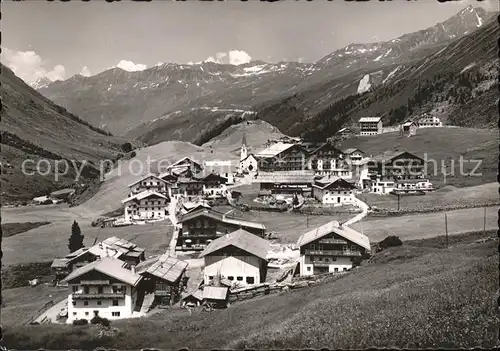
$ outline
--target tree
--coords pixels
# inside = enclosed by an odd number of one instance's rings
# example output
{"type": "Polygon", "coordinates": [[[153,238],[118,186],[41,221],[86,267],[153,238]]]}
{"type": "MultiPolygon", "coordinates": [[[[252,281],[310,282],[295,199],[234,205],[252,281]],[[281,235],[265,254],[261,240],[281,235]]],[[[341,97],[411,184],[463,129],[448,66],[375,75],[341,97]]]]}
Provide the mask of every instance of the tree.
{"type": "Polygon", "coordinates": [[[83,247],[84,247],[83,242],[84,237],[81,233],[81,231],[77,222],[78,221],[74,221],[72,225],[71,234],[69,241],[68,247],[71,253],[83,247]]]}
{"type": "Polygon", "coordinates": [[[293,201],[292,200],[292,205],[295,206],[299,205],[299,200],[297,194],[294,194],[293,201]]]}
{"type": "Polygon", "coordinates": [[[127,142],[121,145],[122,149],[125,153],[129,153],[129,152],[133,151],[133,147],[131,143],[129,142],[127,142]]]}

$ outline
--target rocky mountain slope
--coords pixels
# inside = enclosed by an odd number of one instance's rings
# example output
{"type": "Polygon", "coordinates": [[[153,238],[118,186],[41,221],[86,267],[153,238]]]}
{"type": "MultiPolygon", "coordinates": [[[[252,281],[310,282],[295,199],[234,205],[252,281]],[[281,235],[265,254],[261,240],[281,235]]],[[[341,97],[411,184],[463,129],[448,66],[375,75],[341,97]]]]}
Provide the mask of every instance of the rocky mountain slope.
{"type": "Polygon", "coordinates": [[[40,92],[57,103],[103,129],[151,143],[174,139],[195,142],[214,125],[229,118],[247,116],[270,102],[312,89],[326,89],[320,100],[304,108],[309,117],[320,112],[333,101],[349,95],[370,90],[378,85],[389,82],[404,65],[408,66],[438,52],[451,41],[482,27],[491,15],[480,8],[468,7],[446,21],[425,30],[405,35],[386,42],[367,44],[352,44],[331,54],[312,64],[303,64],[292,62],[270,63],[255,61],[242,65],[225,65],[208,62],[192,65],[164,64],[139,72],[128,72],[115,68],[91,77],[75,76],[65,81],[55,82],[40,88],[40,92]]]}
{"type": "MultiPolygon", "coordinates": [[[[331,136],[341,127],[354,124],[360,116],[383,116],[385,125],[392,125],[405,119],[411,119],[425,113],[435,115],[452,125],[474,127],[490,127],[496,123],[496,105],[498,101],[496,89],[498,85],[497,72],[499,66],[496,41],[499,34],[498,25],[495,20],[489,19],[476,31],[451,43],[423,59],[403,64],[395,64],[364,76],[384,76],[383,84],[355,91],[353,82],[348,90],[340,78],[306,90],[285,99],[278,99],[261,107],[258,111],[258,117],[278,127],[282,132],[292,135],[304,135],[314,138],[325,138],[331,136]],[[339,100],[331,97],[340,89],[344,89],[348,94],[339,100]],[[310,110],[321,111],[315,114],[310,110]]],[[[361,78],[360,85],[369,84],[370,79],[361,78]]]]}
{"type": "MultiPolygon", "coordinates": [[[[38,194],[46,195],[49,191],[72,185],[76,175],[74,165],[84,168],[80,183],[85,183],[88,179],[92,179],[98,173],[99,161],[103,159],[115,159],[121,151],[121,146],[126,140],[121,137],[114,137],[82,120],[49,100],[30,87],[19,78],[7,67],[0,65],[2,71],[1,82],[2,107],[0,128],[2,136],[1,143],[2,153],[1,157],[2,171],[0,178],[3,199],[28,199],[38,194]],[[57,180],[54,171],[55,159],[69,161],[71,166],[67,175],[59,174],[57,180]],[[22,170],[23,161],[33,160],[25,165],[28,172],[34,172],[33,176],[25,174],[22,170]],[[39,160],[38,166],[42,174],[36,171],[39,160]]],[[[61,161],[61,170],[65,170],[61,161]]]]}

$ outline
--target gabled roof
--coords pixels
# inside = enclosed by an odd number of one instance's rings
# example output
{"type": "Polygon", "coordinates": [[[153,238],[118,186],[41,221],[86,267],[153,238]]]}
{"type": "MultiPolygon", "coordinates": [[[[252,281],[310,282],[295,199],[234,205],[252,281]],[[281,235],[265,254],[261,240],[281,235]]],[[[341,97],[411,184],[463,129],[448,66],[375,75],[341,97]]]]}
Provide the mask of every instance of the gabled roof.
{"type": "Polygon", "coordinates": [[[221,287],[205,286],[203,289],[203,299],[222,300],[226,300],[228,293],[229,289],[226,287],[221,287]]]}
{"type": "Polygon", "coordinates": [[[66,268],[68,264],[68,259],[64,258],[55,258],[51,265],[51,268],[66,268]]]}
{"type": "Polygon", "coordinates": [[[345,131],[350,131],[350,128],[346,127],[342,128],[341,129],[337,131],[337,133],[341,133],[345,131]]]}
{"type": "Polygon", "coordinates": [[[359,122],[378,122],[383,118],[381,117],[363,117],[359,119],[359,122]]]}
{"type": "Polygon", "coordinates": [[[338,177],[331,177],[326,183],[322,180],[317,180],[313,186],[320,189],[333,189],[331,188],[338,189],[354,189],[357,187],[356,186],[342,178],[338,177]]]}
{"type": "Polygon", "coordinates": [[[182,300],[187,300],[191,298],[193,298],[197,300],[202,301],[203,299],[203,290],[198,288],[181,299],[182,300]]]}
{"type": "Polygon", "coordinates": [[[203,182],[214,181],[219,181],[225,183],[227,182],[227,178],[226,178],[214,173],[210,173],[204,177],[197,179],[203,182]]]}
{"type": "Polygon", "coordinates": [[[402,124],[403,127],[408,127],[412,125],[418,125],[413,121],[408,121],[402,124]]]}
{"type": "Polygon", "coordinates": [[[188,263],[184,261],[179,260],[173,257],[169,257],[169,256],[165,254],[158,257],[155,263],[148,267],[142,274],[147,273],[171,283],[175,282],[180,278],[187,267],[188,263]]]}
{"type": "Polygon", "coordinates": [[[99,260],[95,261],[88,264],[75,270],[66,277],[63,281],[68,282],[73,280],[83,275],[92,271],[97,271],[108,276],[132,286],[136,286],[141,279],[141,276],[125,268],[126,263],[120,260],[114,258],[106,257],[99,260]]]}
{"type": "Polygon", "coordinates": [[[168,183],[172,183],[176,182],[178,177],[175,175],[168,172],[167,173],[163,173],[158,176],[160,178],[166,182],[168,183]]]}
{"type": "Polygon", "coordinates": [[[304,234],[298,239],[297,244],[300,247],[314,241],[327,235],[331,233],[334,233],[366,249],[366,250],[370,250],[370,245],[369,238],[363,234],[358,232],[350,227],[345,226],[341,226],[339,222],[334,220],[323,225],[304,234]]]}
{"type": "Polygon", "coordinates": [[[289,149],[294,146],[298,146],[296,144],[278,143],[276,143],[265,149],[261,151],[254,156],[258,157],[267,158],[276,156],[284,151],[289,149]]]}
{"type": "Polygon", "coordinates": [[[388,151],[373,157],[372,160],[380,162],[386,162],[404,154],[407,154],[421,160],[423,160],[423,159],[413,154],[406,151],[388,151]]]}
{"type": "Polygon", "coordinates": [[[161,198],[166,200],[170,199],[168,197],[157,192],[150,190],[145,190],[138,194],[136,194],[121,201],[124,203],[134,200],[140,200],[153,196],[161,198]]]}
{"type": "Polygon", "coordinates": [[[129,188],[138,183],[142,181],[151,177],[155,178],[155,179],[164,183],[166,183],[167,182],[154,174],[150,173],[138,180],[133,183],[130,184],[126,187],[130,187],[129,188]]]}
{"type": "Polygon", "coordinates": [[[199,166],[201,169],[202,167],[202,165],[192,159],[188,157],[183,157],[174,163],[170,166],[167,168],[172,168],[176,166],[183,166],[180,164],[187,160],[189,162],[199,166]]]}
{"type": "Polygon", "coordinates": [[[267,254],[270,249],[270,242],[253,234],[241,229],[240,229],[231,233],[218,238],[212,241],[198,257],[203,257],[217,251],[230,246],[234,246],[260,258],[266,260],[267,254]]]}
{"type": "Polygon", "coordinates": [[[343,152],[332,144],[330,143],[324,143],[318,147],[317,148],[312,150],[309,154],[309,155],[313,155],[314,154],[322,149],[327,147],[332,149],[336,151],[340,154],[344,153],[343,152]]]}
{"type": "Polygon", "coordinates": [[[237,226],[255,228],[265,230],[266,227],[262,224],[243,220],[227,216],[222,213],[216,211],[209,208],[202,208],[204,207],[198,209],[190,211],[184,214],[178,223],[182,223],[188,220],[201,216],[205,216],[220,221],[224,223],[232,224],[237,226]]]}
{"type": "Polygon", "coordinates": [[[364,154],[366,154],[363,151],[357,148],[348,148],[344,150],[343,149],[343,153],[347,155],[349,155],[355,152],[356,151],[358,151],[364,154]]]}
{"type": "Polygon", "coordinates": [[[253,153],[251,153],[247,155],[248,156],[243,159],[239,161],[241,162],[244,161],[251,157],[255,160],[257,161],[257,160],[253,153]]]}

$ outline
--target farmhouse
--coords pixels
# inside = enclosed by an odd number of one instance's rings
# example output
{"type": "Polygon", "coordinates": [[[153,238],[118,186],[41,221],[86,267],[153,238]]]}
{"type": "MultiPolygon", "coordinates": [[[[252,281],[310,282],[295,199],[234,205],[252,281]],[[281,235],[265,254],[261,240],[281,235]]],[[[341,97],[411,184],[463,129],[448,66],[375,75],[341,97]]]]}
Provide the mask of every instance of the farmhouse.
{"type": "Polygon", "coordinates": [[[55,280],[59,281],[61,280],[74,270],[78,268],[96,260],[98,256],[90,252],[88,248],[81,248],[67,255],[63,258],[55,258],[51,266],[51,270],[55,280]]]}
{"type": "Polygon", "coordinates": [[[444,126],[443,125],[440,119],[435,116],[425,115],[421,117],[417,121],[419,129],[420,128],[440,127],[444,126]]]}
{"type": "Polygon", "coordinates": [[[205,265],[204,272],[204,284],[209,285],[216,278],[226,279],[233,284],[243,286],[258,284],[264,282],[267,272],[267,254],[270,249],[270,242],[244,230],[240,229],[213,240],[200,255],[204,260],[205,265]]]}
{"type": "Polygon", "coordinates": [[[200,173],[203,169],[202,165],[188,157],[184,157],[168,167],[167,166],[167,171],[171,174],[176,175],[180,175],[184,172],[188,170],[194,174],[196,174],[200,173]]]}
{"type": "Polygon", "coordinates": [[[229,294],[229,289],[226,287],[204,286],[203,291],[203,299],[204,303],[208,304],[215,307],[222,308],[229,306],[228,300],[229,294]]]}
{"type": "Polygon", "coordinates": [[[166,253],[160,256],[140,263],[136,268],[136,272],[143,277],[140,286],[146,294],[153,293],[155,302],[161,305],[170,305],[178,301],[183,287],[183,279],[185,276],[188,263],[169,256],[166,253]]]}
{"type": "Polygon", "coordinates": [[[347,178],[351,178],[352,176],[347,163],[345,161],[345,157],[343,153],[333,145],[329,143],[325,143],[309,153],[308,162],[308,168],[314,171],[316,175],[327,176],[338,176],[347,178]]]}
{"type": "Polygon", "coordinates": [[[360,133],[361,136],[369,136],[374,135],[381,134],[383,129],[382,124],[382,118],[380,117],[364,117],[359,119],[359,123],[360,133]]]}
{"type": "Polygon", "coordinates": [[[226,184],[234,184],[234,174],[239,168],[233,161],[229,160],[221,161],[223,160],[215,160],[211,161],[204,161],[204,174],[217,174],[222,177],[226,178],[226,184]]]}
{"type": "Polygon", "coordinates": [[[154,191],[147,190],[135,195],[123,200],[124,208],[124,218],[126,222],[130,222],[132,220],[157,219],[164,220],[168,215],[168,211],[167,209],[170,199],[166,193],[164,195],[154,191]]]}
{"type": "Polygon", "coordinates": [[[332,221],[304,234],[299,238],[297,244],[300,248],[300,256],[299,263],[301,276],[331,272],[340,272],[349,270],[360,262],[364,253],[370,251],[370,243],[368,237],[336,221],[332,221]]]}
{"type": "Polygon", "coordinates": [[[345,159],[353,165],[357,165],[361,163],[361,161],[365,159],[366,158],[366,154],[362,150],[355,148],[348,148],[343,151],[344,155],[345,155],[345,159]]]}
{"type": "Polygon", "coordinates": [[[412,121],[410,121],[403,123],[401,126],[401,132],[402,136],[406,137],[410,137],[411,136],[416,135],[418,127],[417,123],[416,123],[412,121]]]}
{"type": "Polygon", "coordinates": [[[203,195],[204,184],[200,179],[184,177],[178,177],[178,194],[183,196],[190,201],[194,199],[203,195]]]}
{"type": "Polygon", "coordinates": [[[211,173],[204,177],[199,179],[202,183],[203,187],[202,190],[204,195],[209,198],[226,198],[227,192],[227,178],[221,177],[219,174],[211,173]]]}
{"type": "Polygon", "coordinates": [[[313,184],[313,196],[320,202],[324,204],[332,204],[338,206],[355,203],[354,192],[356,188],[353,184],[341,178],[335,177],[326,181],[318,180],[313,184]]]}
{"type": "Polygon", "coordinates": [[[163,179],[153,174],[150,174],[133,183],[128,185],[129,191],[129,197],[141,193],[145,191],[152,191],[156,192],[160,194],[165,194],[169,190],[167,190],[170,183],[163,179]]]}
{"type": "Polygon", "coordinates": [[[120,260],[111,257],[107,257],[100,260],[95,261],[77,269],[63,280],[68,283],[68,316],[67,323],[71,324],[74,321],[78,319],[85,319],[89,320],[96,316],[109,319],[115,319],[131,317],[135,307],[137,299],[137,286],[142,277],[135,273],[134,269],[130,270],[126,268],[127,264],[120,260]]]}
{"type": "Polygon", "coordinates": [[[182,226],[179,235],[176,247],[176,250],[203,250],[211,242],[221,236],[239,229],[244,229],[249,232],[258,236],[263,237],[265,233],[265,226],[259,223],[252,222],[234,218],[208,208],[200,208],[190,211],[182,216],[179,222],[182,226]]]}
{"type": "Polygon", "coordinates": [[[368,167],[370,172],[377,175],[385,177],[400,176],[406,179],[416,178],[424,176],[424,170],[425,164],[423,159],[415,155],[408,152],[389,152],[378,155],[373,158],[368,167]]]}
{"type": "Polygon", "coordinates": [[[283,171],[304,170],[307,163],[308,151],[299,144],[293,144],[277,143],[254,155],[258,162],[258,167],[259,171],[271,172],[274,171],[283,171]]]}

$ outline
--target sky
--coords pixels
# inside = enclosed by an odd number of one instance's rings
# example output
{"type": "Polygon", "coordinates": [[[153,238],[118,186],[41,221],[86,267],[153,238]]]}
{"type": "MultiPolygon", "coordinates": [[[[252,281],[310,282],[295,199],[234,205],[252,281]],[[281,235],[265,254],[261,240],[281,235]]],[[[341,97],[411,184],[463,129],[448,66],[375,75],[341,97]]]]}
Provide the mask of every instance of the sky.
{"type": "Polygon", "coordinates": [[[498,10],[499,0],[465,0],[440,3],[436,0],[398,0],[382,2],[374,1],[359,3],[337,0],[295,1],[289,0],[265,4],[256,0],[242,2],[237,0],[208,2],[194,1],[179,2],[164,0],[141,3],[125,1],[110,3],[94,0],[90,2],[72,1],[67,3],[38,0],[17,1],[2,1],[2,48],[1,61],[28,83],[43,77],[53,80],[66,79],[76,74],[90,76],[116,66],[128,71],[143,70],[161,63],[194,63],[207,60],[225,63],[240,64],[255,60],[274,62],[285,61],[313,62],[338,49],[353,43],[363,43],[387,40],[435,25],[470,5],[483,7],[488,10],[498,10]]]}

